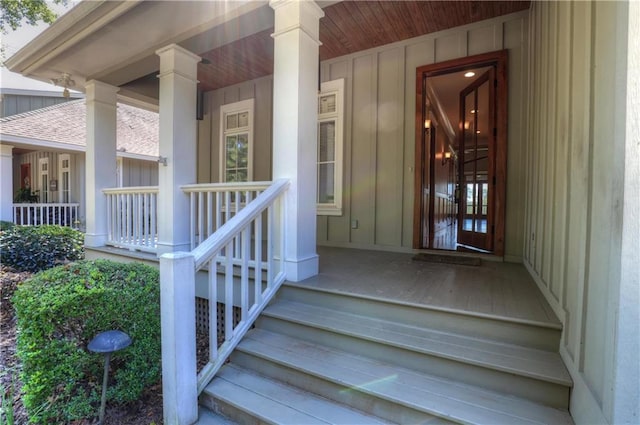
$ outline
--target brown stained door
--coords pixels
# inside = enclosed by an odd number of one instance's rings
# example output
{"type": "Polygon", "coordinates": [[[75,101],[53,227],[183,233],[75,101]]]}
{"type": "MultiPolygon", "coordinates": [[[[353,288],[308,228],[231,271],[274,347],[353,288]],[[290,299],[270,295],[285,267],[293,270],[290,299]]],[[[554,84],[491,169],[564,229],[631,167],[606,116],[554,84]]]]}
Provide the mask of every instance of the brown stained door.
{"type": "Polygon", "coordinates": [[[459,180],[460,187],[458,231],[458,243],[469,248],[485,251],[493,251],[495,179],[495,147],[496,127],[495,100],[495,72],[493,68],[483,74],[460,92],[459,159],[459,180]]]}

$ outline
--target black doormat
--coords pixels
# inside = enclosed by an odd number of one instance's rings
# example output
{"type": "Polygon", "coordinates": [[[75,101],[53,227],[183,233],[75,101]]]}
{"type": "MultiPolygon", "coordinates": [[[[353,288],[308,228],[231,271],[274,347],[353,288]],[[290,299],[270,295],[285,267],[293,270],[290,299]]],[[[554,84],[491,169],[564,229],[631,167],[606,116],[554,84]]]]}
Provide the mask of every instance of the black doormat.
{"type": "Polygon", "coordinates": [[[412,259],[415,261],[422,261],[436,263],[451,264],[473,266],[481,266],[482,262],[480,258],[475,257],[457,256],[449,255],[445,255],[430,253],[420,253],[415,255],[412,259]]]}

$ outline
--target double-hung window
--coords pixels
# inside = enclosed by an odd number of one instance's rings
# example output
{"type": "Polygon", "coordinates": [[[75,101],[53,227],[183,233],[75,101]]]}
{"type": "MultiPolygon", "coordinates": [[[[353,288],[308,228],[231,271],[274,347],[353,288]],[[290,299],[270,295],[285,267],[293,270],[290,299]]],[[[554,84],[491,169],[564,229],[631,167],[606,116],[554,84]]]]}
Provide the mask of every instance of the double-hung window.
{"type": "Polygon", "coordinates": [[[317,191],[317,215],[342,215],[342,186],[343,164],[344,78],[322,83],[321,92],[318,97],[318,120],[317,175],[318,184],[317,191]]]}
{"type": "Polygon", "coordinates": [[[70,154],[60,154],[59,157],[59,164],[58,168],[59,172],[59,202],[63,203],[67,203],[71,202],[71,164],[70,166],[71,159],[70,154]]]}
{"type": "Polygon", "coordinates": [[[252,163],[253,149],[253,128],[254,100],[250,99],[221,106],[221,153],[220,180],[223,182],[241,182],[252,181],[253,177],[252,163]]]}
{"type": "Polygon", "coordinates": [[[38,177],[39,181],[40,201],[42,203],[49,203],[49,158],[40,158],[38,161],[38,177]]]}

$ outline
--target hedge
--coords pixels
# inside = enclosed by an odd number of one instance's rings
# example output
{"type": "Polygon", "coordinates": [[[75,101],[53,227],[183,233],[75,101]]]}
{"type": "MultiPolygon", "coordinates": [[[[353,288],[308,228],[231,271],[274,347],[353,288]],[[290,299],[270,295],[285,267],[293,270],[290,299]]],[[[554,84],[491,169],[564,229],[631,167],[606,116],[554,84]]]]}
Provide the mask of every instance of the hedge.
{"type": "Polygon", "coordinates": [[[0,233],[0,263],[10,266],[19,271],[37,272],[64,263],[84,258],[84,250],[83,246],[84,236],[80,231],[67,227],[52,225],[44,225],[40,226],[14,226],[0,233]]]}
{"type": "Polygon", "coordinates": [[[103,369],[103,356],[88,352],[87,345],[94,336],[103,331],[114,329],[125,331],[133,339],[131,346],[113,355],[111,362],[110,382],[108,394],[109,403],[125,403],[139,399],[145,387],[159,383],[161,370],[159,277],[156,269],[139,263],[124,264],[103,260],[78,262],[56,267],[39,273],[19,286],[13,299],[18,321],[17,354],[22,362],[23,401],[32,423],[63,423],[94,416],[99,407],[103,369]]]}

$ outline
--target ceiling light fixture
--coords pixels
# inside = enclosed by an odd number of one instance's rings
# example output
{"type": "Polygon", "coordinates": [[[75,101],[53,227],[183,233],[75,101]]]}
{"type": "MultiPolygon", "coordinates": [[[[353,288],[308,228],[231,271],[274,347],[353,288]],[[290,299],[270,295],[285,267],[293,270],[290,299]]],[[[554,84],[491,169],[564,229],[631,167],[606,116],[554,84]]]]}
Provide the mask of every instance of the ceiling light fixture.
{"type": "Polygon", "coordinates": [[[475,76],[475,72],[471,71],[469,71],[464,74],[464,77],[469,78],[470,78],[474,76],[475,76]]]}
{"type": "Polygon", "coordinates": [[[50,80],[55,86],[59,86],[64,88],[63,93],[62,92],[63,97],[68,99],[70,97],[70,93],[67,87],[73,87],[75,84],[75,80],[71,79],[71,75],[67,73],[62,73],[59,78],[55,78],[50,80]]]}

